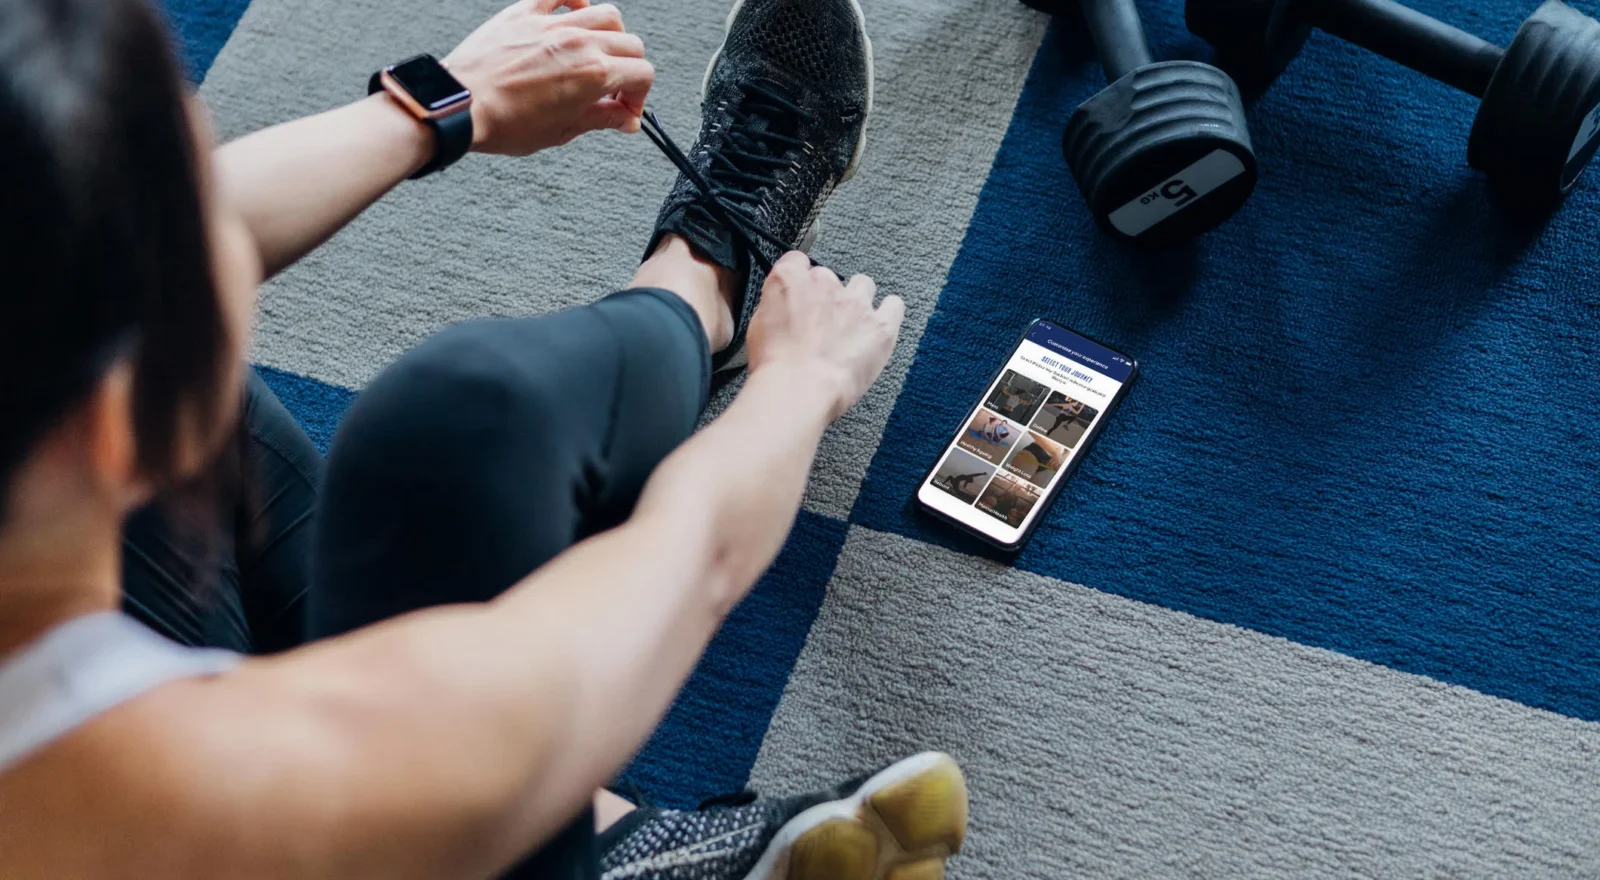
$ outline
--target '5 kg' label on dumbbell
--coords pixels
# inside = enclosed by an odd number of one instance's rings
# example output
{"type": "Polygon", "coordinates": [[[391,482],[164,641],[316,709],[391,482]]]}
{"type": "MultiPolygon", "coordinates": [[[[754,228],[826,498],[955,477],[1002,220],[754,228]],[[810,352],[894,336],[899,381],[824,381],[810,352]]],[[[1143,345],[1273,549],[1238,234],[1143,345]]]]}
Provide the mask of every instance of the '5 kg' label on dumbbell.
{"type": "Polygon", "coordinates": [[[1127,236],[1136,237],[1186,208],[1224,184],[1244,173],[1247,169],[1237,156],[1225,149],[1217,149],[1111,213],[1108,218],[1111,225],[1127,236]]]}

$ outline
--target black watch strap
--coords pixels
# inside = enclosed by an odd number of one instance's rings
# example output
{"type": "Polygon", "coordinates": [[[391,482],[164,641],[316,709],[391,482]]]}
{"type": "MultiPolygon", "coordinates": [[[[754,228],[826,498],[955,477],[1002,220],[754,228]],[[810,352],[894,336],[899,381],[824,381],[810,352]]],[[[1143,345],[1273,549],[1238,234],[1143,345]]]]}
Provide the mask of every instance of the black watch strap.
{"type": "MultiPolygon", "coordinates": [[[[473,133],[470,107],[436,120],[421,120],[433,130],[435,135],[435,149],[433,157],[419,170],[411,176],[412,180],[419,179],[450,166],[466,155],[472,145],[473,133]]],[[[373,73],[369,81],[369,95],[384,91],[380,72],[373,73]]]]}

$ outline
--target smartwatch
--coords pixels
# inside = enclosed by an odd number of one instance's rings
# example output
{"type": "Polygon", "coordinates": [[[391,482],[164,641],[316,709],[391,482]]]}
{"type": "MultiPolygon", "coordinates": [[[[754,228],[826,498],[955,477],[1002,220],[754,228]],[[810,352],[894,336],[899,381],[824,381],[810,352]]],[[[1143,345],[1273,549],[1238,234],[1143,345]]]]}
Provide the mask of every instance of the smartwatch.
{"type": "Polygon", "coordinates": [[[384,90],[410,113],[434,131],[436,142],[434,157],[410,178],[421,178],[451,165],[464,156],[472,146],[473,130],[470,109],[473,95],[433,55],[421,54],[384,68],[372,75],[368,88],[369,95],[384,90]]]}

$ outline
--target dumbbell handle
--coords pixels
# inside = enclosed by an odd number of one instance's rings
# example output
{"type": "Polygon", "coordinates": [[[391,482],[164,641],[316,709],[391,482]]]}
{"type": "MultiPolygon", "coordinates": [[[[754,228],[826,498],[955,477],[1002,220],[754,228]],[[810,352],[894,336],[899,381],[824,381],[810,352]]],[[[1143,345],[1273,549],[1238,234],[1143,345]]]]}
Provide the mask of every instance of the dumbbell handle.
{"type": "Polygon", "coordinates": [[[1482,97],[1495,70],[1504,56],[1502,49],[1479,38],[1390,0],[1298,0],[1293,8],[1299,17],[1318,28],[1475,96],[1482,97]]]}
{"type": "Polygon", "coordinates": [[[1137,68],[1152,64],[1154,60],[1146,39],[1134,0],[1080,0],[1086,23],[1108,81],[1115,81],[1137,68]]]}

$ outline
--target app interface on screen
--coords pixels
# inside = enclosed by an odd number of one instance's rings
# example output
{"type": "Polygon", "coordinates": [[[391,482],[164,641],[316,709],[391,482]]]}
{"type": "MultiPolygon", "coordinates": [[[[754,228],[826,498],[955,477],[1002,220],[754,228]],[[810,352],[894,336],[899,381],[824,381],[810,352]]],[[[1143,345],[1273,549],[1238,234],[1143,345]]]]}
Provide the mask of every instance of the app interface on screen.
{"type": "Polygon", "coordinates": [[[967,420],[926,483],[918,489],[921,502],[1006,544],[1016,541],[1042,509],[1042,501],[1084,446],[1082,441],[1095,427],[1133,371],[1131,360],[1076,334],[1046,322],[1037,322],[967,420]]]}

